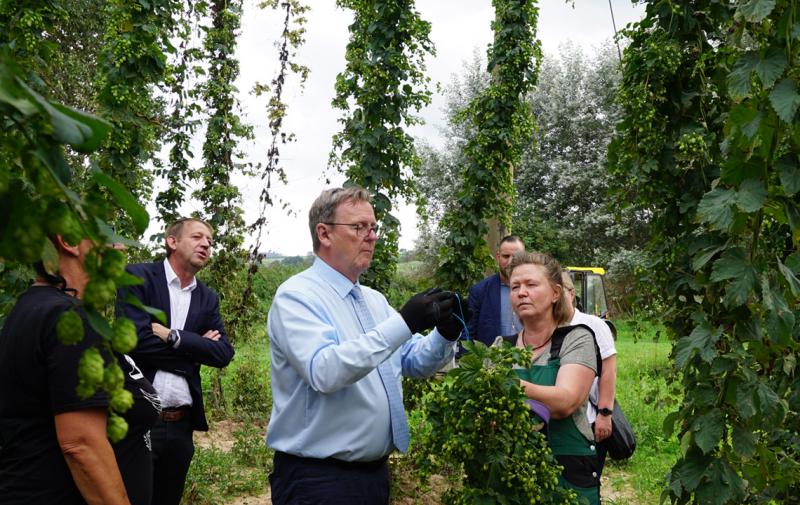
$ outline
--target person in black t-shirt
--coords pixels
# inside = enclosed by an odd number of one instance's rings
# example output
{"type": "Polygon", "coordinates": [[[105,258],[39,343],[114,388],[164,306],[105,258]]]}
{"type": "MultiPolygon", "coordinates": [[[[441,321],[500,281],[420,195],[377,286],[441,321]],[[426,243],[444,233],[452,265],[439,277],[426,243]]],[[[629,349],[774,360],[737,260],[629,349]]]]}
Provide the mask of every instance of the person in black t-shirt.
{"type": "Polygon", "coordinates": [[[132,361],[122,356],[117,357],[125,375],[126,387],[134,396],[134,406],[124,415],[130,426],[126,438],[112,446],[106,436],[108,397],[101,391],[83,400],[76,394],[78,362],[84,350],[100,342],[101,338],[87,323],[78,299],[66,292],[73,291],[80,295],[88,280],[83,261],[92,244],[87,239],[72,247],[57,235],[53,240],[59,255],[59,276],[42,277],[19,298],[0,332],[0,504],[116,504],[150,505],[151,463],[148,439],[150,426],[156,421],[159,405],[154,390],[132,361]],[[55,327],[60,315],[68,310],[76,310],[84,321],[85,337],[78,345],[65,345],[57,339],[55,327]]]}

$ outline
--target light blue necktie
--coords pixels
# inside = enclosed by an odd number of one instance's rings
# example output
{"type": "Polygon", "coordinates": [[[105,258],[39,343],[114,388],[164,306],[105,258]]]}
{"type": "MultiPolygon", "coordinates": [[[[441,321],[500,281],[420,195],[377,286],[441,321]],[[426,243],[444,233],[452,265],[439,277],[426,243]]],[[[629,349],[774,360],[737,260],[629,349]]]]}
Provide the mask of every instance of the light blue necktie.
{"type": "MultiPolygon", "coordinates": [[[[406,414],[403,405],[401,389],[393,372],[389,358],[378,366],[378,371],[387,394],[389,404],[393,443],[398,450],[405,453],[409,443],[409,433],[406,414]]],[[[359,286],[355,285],[350,293],[355,301],[354,305],[357,316],[365,332],[372,329],[375,325],[359,286]]]]}

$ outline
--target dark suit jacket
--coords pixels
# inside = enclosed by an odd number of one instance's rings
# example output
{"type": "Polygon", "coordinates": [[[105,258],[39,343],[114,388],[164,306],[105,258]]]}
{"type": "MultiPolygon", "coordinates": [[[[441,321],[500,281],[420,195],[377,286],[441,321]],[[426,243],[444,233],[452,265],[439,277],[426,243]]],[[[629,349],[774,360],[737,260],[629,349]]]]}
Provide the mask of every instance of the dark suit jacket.
{"type": "Polygon", "coordinates": [[[129,265],[125,270],[144,280],[142,284],[121,289],[118,294],[118,312],[132,320],[136,325],[138,337],[137,347],[130,354],[147,378],[152,382],[157,370],[163,370],[186,378],[193,401],[192,412],[192,425],[194,430],[207,431],[208,427],[205,416],[200,374],[200,364],[221,368],[227,366],[235,352],[228,340],[220,314],[218,296],[198,279],[197,286],[192,292],[190,305],[184,328],[180,331],[181,339],[178,350],[169,346],[152,332],[151,322],[160,322],[153,316],[125,301],[128,292],[133,295],[145,305],[162,310],[167,318],[166,326],[170,328],[170,301],[163,261],[129,265]],[[207,339],[201,335],[211,329],[220,331],[221,337],[217,342],[207,339]]]}
{"type": "Polygon", "coordinates": [[[470,339],[482,342],[488,346],[492,344],[497,336],[500,335],[501,324],[500,305],[500,279],[499,274],[494,274],[477,283],[470,288],[468,303],[473,315],[468,324],[469,335],[470,339]]]}

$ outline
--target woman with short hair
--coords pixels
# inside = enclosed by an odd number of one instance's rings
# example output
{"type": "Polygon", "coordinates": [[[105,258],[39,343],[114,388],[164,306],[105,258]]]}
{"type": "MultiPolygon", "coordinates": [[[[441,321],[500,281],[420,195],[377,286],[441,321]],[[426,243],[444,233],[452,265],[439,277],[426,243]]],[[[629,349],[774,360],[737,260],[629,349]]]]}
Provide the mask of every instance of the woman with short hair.
{"type": "Polygon", "coordinates": [[[565,294],[561,284],[562,270],[558,262],[547,254],[521,251],[510,262],[510,295],[512,307],[524,326],[517,335],[507,336],[504,340],[519,347],[530,347],[534,353],[530,367],[517,369],[521,386],[529,399],[543,403],[549,410],[550,417],[547,429],[548,443],[556,459],[564,468],[558,483],[563,487],[574,490],[593,505],[600,503],[599,490],[599,466],[593,433],[586,416],[587,400],[593,380],[597,373],[597,352],[591,330],[583,325],[567,326],[569,313],[565,294]]]}

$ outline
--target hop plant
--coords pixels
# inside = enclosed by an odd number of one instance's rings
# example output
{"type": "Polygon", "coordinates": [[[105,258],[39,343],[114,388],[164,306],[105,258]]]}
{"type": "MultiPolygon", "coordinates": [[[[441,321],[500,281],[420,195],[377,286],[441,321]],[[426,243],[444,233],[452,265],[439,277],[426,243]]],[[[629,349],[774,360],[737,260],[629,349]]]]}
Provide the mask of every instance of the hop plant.
{"type": "Polygon", "coordinates": [[[430,429],[424,436],[420,446],[424,448],[415,457],[423,483],[431,473],[441,471],[447,465],[458,465],[463,475],[463,486],[449,490],[442,497],[444,503],[496,503],[501,501],[508,504],[567,504],[577,503],[574,493],[558,487],[559,467],[536,423],[524,401],[525,397],[513,368],[514,364],[530,364],[530,352],[510,346],[487,347],[481,343],[469,342],[464,345],[470,351],[461,359],[459,368],[452,369],[443,382],[425,402],[427,421],[430,429]]]}
{"type": "Polygon", "coordinates": [[[108,247],[102,254],[102,264],[101,268],[103,273],[108,277],[113,279],[118,277],[123,274],[126,263],[126,258],[123,252],[108,247]]]}
{"type": "Polygon", "coordinates": [[[108,438],[114,443],[121,441],[126,436],[128,429],[128,424],[124,418],[115,414],[111,414],[108,419],[107,424],[107,430],[108,438]]]}
{"type": "Polygon", "coordinates": [[[99,350],[96,348],[92,347],[85,350],[79,361],[78,370],[79,381],[87,386],[92,388],[92,392],[103,382],[104,376],[104,362],[99,350]]]}
{"type": "Polygon", "coordinates": [[[135,348],[137,341],[137,335],[135,326],[133,322],[126,318],[119,318],[115,321],[113,329],[112,347],[116,352],[124,354],[129,352],[135,348]]]}
{"type": "Polygon", "coordinates": [[[128,410],[133,404],[134,400],[132,394],[127,390],[121,388],[113,391],[111,395],[110,405],[113,410],[117,412],[124,412],[128,410]]]}
{"type": "Polygon", "coordinates": [[[73,245],[78,244],[84,237],[84,233],[80,224],[68,207],[61,202],[57,202],[48,208],[46,215],[46,221],[47,230],[50,235],[60,234],[66,243],[73,245]]]}
{"type": "Polygon", "coordinates": [[[90,306],[99,309],[110,303],[115,294],[115,285],[113,281],[109,279],[96,278],[91,280],[86,286],[82,297],[85,303],[90,306]]]}
{"type": "Polygon", "coordinates": [[[103,378],[103,386],[108,391],[112,391],[116,390],[124,385],[124,376],[123,372],[117,363],[113,362],[104,369],[103,378]]]}
{"type": "Polygon", "coordinates": [[[78,343],[83,339],[84,333],[83,321],[79,315],[73,310],[69,310],[61,314],[56,326],[56,333],[59,340],[66,345],[73,345],[78,343]]]}

